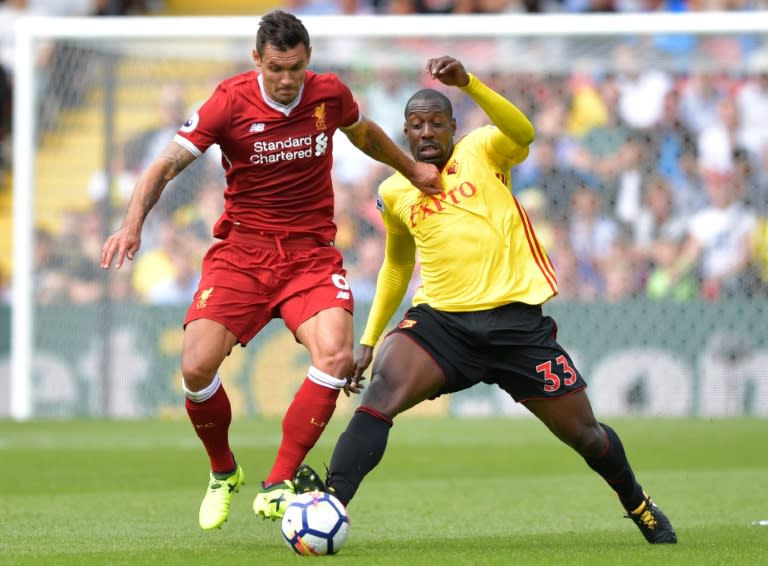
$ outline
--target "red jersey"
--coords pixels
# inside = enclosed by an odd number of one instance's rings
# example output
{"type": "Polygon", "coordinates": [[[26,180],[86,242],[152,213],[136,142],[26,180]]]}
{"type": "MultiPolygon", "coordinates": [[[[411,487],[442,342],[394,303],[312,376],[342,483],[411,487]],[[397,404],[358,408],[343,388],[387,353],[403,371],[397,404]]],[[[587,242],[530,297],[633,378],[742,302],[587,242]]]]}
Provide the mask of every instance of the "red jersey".
{"type": "Polygon", "coordinates": [[[359,108],[348,87],[333,73],[318,74],[307,70],[305,81],[296,99],[290,105],[283,105],[267,98],[261,86],[260,75],[255,70],[231,77],[220,83],[212,95],[178,131],[174,140],[198,157],[213,144],[220,145],[227,182],[224,211],[214,229],[214,237],[225,238],[233,222],[267,233],[288,233],[333,241],[335,236],[333,187],[331,179],[333,135],[338,128],[352,125],[361,119],[359,108]]]}

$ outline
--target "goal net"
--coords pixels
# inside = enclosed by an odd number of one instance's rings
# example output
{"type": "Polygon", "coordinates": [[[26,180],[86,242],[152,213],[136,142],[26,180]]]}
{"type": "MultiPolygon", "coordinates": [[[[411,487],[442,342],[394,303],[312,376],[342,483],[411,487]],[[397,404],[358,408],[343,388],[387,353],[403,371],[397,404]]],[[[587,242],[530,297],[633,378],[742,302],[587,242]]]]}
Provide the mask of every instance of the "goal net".
{"type": "MultiPolygon", "coordinates": [[[[529,158],[511,172],[515,195],[527,209],[558,270],[561,294],[544,307],[558,321],[559,337],[590,385],[590,395],[598,413],[660,417],[768,415],[768,344],[766,288],[768,280],[768,18],[745,13],[689,15],[304,17],[313,41],[312,70],[337,72],[352,88],[365,112],[402,144],[402,110],[409,95],[426,85],[444,91],[453,102],[460,135],[488,120],[466,97],[429,79],[423,70],[428,57],[450,54],[530,116],[538,132],[529,158]],[[699,254],[671,276],[688,238],[697,237],[699,254]],[[723,215],[717,197],[741,203],[731,217],[723,215]],[[659,219],[669,209],[671,221],[659,219]]],[[[222,78],[253,68],[251,57],[259,17],[215,18],[22,19],[16,35],[12,260],[5,260],[13,276],[12,331],[7,351],[0,350],[0,418],[99,416],[119,418],[176,415],[182,410],[180,383],[181,322],[195,286],[202,255],[211,243],[211,227],[222,207],[223,176],[214,147],[171,183],[146,221],[140,254],[117,272],[99,270],[101,244],[120,222],[138,174],[222,78]]],[[[334,139],[337,245],[342,249],[357,303],[356,332],[362,332],[383,247],[382,228],[375,209],[376,185],[388,172],[337,135],[334,139]]],[[[308,355],[277,320],[246,348],[236,348],[221,369],[236,416],[281,415],[308,366],[308,355]]],[[[521,415],[525,412],[496,388],[482,386],[415,409],[433,415],[521,415]]]]}

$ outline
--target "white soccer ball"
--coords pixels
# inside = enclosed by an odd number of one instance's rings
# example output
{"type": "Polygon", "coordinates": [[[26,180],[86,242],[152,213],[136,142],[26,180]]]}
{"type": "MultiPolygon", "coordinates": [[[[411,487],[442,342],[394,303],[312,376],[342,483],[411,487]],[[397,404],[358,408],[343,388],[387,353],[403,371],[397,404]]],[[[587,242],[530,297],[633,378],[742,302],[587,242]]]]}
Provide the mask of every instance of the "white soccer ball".
{"type": "Polygon", "coordinates": [[[301,555],[328,555],[337,553],[347,539],[349,528],[349,517],[344,506],[336,497],[329,493],[318,491],[310,491],[297,496],[288,506],[281,522],[281,530],[285,541],[295,552],[301,555]]]}

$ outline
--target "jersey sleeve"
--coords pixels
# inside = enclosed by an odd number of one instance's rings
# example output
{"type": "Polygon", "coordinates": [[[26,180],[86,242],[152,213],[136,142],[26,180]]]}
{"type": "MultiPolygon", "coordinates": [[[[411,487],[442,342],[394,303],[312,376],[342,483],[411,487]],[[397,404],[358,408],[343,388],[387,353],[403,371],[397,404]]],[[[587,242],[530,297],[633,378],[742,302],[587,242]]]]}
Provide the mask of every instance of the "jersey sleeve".
{"type": "Polygon", "coordinates": [[[530,143],[534,140],[535,133],[533,125],[519,108],[501,95],[483,83],[474,75],[470,74],[470,80],[468,84],[460,88],[466,93],[481,107],[496,126],[489,137],[489,149],[507,163],[504,165],[513,165],[521,162],[528,156],[530,143]]]}
{"type": "Polygon", "coordinates": [[[358,103],[348,86],[337,77],[335,77],[340,97],[341,116],[339,124],[339,128],[346,128],[354,125],[362,119],[360,108],[358,103]]]}
{"type": "Polygon", "coordinates": [[[186,148],[198,157],[212,145],[219,142],[220,134],[225,129],[227,118],[231,116],[229,99],[226,89],[220,84],[209,99],[205,101],[202,105],[181,127],[172,140],[186,148]]]}
{"type": "Polygon", "coordinates": [[[375,346],[392,317],[398,309],[404,298],[414,269],[416,248],[414,239],[396,216],[388,212],[380,193],[376,202],[381,212],[386,232],[385,256],[377,278],[377,284],[374,299],[368,317],[363,335],[360,341],[363,345],[375,346]]]}

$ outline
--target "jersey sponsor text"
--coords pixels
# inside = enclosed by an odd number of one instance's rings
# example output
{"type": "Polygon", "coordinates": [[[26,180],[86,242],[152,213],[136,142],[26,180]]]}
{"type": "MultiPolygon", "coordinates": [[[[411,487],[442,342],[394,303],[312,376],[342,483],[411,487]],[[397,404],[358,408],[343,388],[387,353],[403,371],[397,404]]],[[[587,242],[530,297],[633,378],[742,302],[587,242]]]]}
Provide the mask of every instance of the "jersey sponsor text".
{"type": "Polygon", "coordinates": [[[321,133],[313,139],[312,135],[297,137],[289,137],[285,139],[273,141],[257,141],[253,143],[253,153],[250,157],[250,162],[256,165],[276,163],[282,161],[289,161],[325,155],[327,148],[327,137],[325,133],[321,133]]]}

